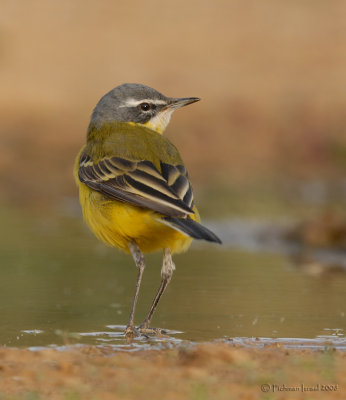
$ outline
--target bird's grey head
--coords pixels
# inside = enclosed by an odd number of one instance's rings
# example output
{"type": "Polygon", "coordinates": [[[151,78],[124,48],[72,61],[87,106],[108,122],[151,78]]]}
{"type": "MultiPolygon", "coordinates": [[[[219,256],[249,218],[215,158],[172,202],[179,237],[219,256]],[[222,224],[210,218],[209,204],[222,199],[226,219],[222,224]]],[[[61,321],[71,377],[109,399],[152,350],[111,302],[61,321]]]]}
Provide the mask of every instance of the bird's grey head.
{"type": "Polygon", "coordinates": [[[131,122],[144,125],[158,132],[162,133],[168,124],[172,113],[176,109],[199,100],[200,99],[195,97],[183,98],[173,98],[167,97],[150,87],[141,84],[125,83],[115,88],[102,97],[96,106],[92,114],[90,125],[99,127],[105,123],[114,121],[123,122],[131,122]]]}

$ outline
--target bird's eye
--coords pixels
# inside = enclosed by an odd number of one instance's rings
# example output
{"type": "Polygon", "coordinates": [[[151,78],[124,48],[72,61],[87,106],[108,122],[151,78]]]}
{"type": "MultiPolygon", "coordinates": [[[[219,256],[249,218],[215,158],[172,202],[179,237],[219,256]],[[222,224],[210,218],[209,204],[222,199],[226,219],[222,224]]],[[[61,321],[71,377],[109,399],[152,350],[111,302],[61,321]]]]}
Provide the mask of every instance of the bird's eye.
{"type": "Polygon", "coordinates": [[[149,103],[143,102],[145,103],[141,103],[140,106],[141,110],[144,111],[149,111],[151,107],[149,103]]]}

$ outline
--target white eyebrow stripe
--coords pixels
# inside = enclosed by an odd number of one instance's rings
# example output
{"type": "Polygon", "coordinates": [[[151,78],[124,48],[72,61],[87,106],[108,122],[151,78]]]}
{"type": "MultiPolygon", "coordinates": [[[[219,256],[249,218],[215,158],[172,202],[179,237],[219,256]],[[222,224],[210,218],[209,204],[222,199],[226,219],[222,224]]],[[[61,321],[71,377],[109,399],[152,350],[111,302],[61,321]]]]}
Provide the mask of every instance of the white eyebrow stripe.
{"type": "Polygon", "coordinates": [[[159,105],[163,105],[167,104],[167,101],[158,99],[156,100],[150,99],[146,99],[136,100],[132,98],[127,100],[126,99],[125,103],[119,106],[120,108],[123,107],[135,107],[142,103],[146,102],[152,104],[159,105]]]}

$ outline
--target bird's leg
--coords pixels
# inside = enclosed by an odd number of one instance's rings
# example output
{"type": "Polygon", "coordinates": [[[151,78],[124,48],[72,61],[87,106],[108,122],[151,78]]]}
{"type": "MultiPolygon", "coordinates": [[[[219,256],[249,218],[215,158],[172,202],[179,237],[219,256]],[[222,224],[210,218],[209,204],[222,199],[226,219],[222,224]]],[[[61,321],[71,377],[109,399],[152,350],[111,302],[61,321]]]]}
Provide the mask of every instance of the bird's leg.
{"type": "Polygon", "coordinates": [[[157,333],[155,334],[165,333],[161,329],[149,328],[150,322],[161,297],[169,283],[173,274],[175,268],[170,251],[167,247],[163,252],[163,263],[161,271],[161,282],[158,290],[152,304],[148,314],[144,321],[139,328],[140,333],[157,333]]]}
{"type": "Polygon", "coordinates": [[[139,291],[142,277],[145,267],[145,261],[144,256],[138,246],[135,242],[130,242],[129,247],[137,268],[138,268],[138,273],[135,291],[130,315],[128,324],[125,331],[125,336],[135,336],[136,330],[134,324],[134,317],[136,305],[138,298],[139,291]]]}

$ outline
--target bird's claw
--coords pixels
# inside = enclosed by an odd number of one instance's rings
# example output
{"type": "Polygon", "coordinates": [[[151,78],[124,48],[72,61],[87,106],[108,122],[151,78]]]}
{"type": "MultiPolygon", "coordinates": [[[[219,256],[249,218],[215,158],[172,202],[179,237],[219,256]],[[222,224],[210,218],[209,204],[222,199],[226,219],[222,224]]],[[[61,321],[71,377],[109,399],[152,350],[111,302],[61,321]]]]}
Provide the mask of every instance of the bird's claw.
{"type": "Polygon", "coordinates": [[[131,339],[137,336],[139,336],[137,328],[133,325],[128,325],[126,328],[124,333],[126,338],[131,339]]]}
{"type": "Polygon", "coordinates": [[[128,339],[132,339],[136,337],[143,336],[148,338],[151,336],[163,336],[167,334],[167,333],[168,332],[163,329],[159,328],[154,328],[148,327],[144,325],[140,325],[137,329],[134,325],[131,325],[127,326],[124,333],[125,333],[125,337],[128,339]]]}
{"type": "Polygon", "coordinates": [[[162,336],[167,334],[167,331],[163,330],[165,329],[158,328],[154,328],[143,326],[139,326],[138,329],[137,329],[140,334],[147,336],[162,336]]]}

